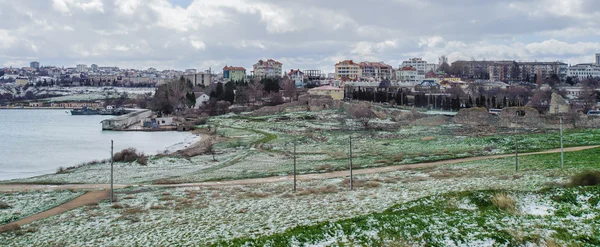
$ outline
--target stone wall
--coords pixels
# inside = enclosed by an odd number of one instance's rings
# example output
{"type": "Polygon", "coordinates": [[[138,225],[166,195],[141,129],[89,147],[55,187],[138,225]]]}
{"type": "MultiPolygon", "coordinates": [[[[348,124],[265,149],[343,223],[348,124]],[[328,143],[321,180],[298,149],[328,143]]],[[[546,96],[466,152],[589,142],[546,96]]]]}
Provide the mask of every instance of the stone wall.
{"type": "Polygon", "coordinates": [[[490,125],[492,117],[485,108],[480,108],[477,107],[473,108],[462,109],[454,116],[454,122],[458,124],[462,124],[474,126],[481,125],[490,125]]]}
{"type": "Polygon", "coordinates": [[[497,126],[506,127],[518,127],[539,128],[544,127],[545,123],[543,117],[539,114],[537,110],[529,107],[507,107],[502,110],[499,115],[500,119],[497,126]],[[525,116],[517,116],[517,111],[521,111],[525,112],[525,116]]]}

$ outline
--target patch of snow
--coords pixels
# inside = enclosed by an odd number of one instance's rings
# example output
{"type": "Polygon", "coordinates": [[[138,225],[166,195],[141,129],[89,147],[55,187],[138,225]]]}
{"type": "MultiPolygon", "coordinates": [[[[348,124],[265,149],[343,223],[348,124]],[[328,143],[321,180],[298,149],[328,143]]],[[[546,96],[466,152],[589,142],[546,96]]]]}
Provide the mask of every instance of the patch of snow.
{"type": "Polygon", "coordinates": [[[544,216],[553,215],[555,209],[548,200],[543,200],[536,195],[528,194],[517,199],[517,206],[522,214],[538,216],[544,216]]]}

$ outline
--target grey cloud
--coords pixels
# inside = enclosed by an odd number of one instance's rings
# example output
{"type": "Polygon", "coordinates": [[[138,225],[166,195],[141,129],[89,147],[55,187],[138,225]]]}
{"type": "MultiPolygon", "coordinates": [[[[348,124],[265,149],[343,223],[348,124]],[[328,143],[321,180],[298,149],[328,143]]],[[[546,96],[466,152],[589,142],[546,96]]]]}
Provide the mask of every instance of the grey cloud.
{"type": "Polygon", "coordinates": [[[551,8],[556,0],[493,0],[489,1],[469,0],[430,0],[426,1],[388,0],[357,1],[329,0],[304,0],[292,1],[270,0],[226,0],[214,1],[198,0],[173,4],[165,0],[103,0],[96,3],[92,0],[67,0],[68,11],[54,9],[53,1],[22,0],[18,1],[0,0],[0,34],[9,34],[0,43],[0,65],[27,66],[26,61],[35,59],[45,64],[73,66],[77,63],[116,65],[123,67],[191,68],[204,69],[209,66],[215,69],[226,64],[250,68],[258,59],[272,58],[284,61],[284,68],[316,68],[331,71],[336,60],[346,59],[383,61],[395,66],[402,60],[415,56],[423,57],[434,62],[439,55],[447,55],[452,59],[542,59],[584,62],[587,56],[591,62],[594,49],[600,49],[596,33],[585,30],[600,30],[597,22],[589,19],[599,16],[599,2],[594,0],[579,0],[573,9],[563,10],[551,8]]]}

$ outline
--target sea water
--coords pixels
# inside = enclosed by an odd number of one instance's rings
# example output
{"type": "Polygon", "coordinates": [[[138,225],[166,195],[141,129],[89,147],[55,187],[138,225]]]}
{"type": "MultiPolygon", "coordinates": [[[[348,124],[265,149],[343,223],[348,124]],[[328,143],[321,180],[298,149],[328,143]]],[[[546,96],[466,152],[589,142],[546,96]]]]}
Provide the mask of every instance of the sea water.
{"type": "Polygon", "coordinates": [[[73,166],[85,162],[110,158],[111,140],[114,140],[114,152],[131,147],[150,155],[160,153],[166,150],[173,151],[174,147],[183,148],[196,137],[189,132],[140,132],[102,131],[100,122],[113,116],[92,115],[86,116],[71,116],[67,110],[2,109],[0,113],[0,180],[31,177],[56,172],[57,168],[73,166]]]}

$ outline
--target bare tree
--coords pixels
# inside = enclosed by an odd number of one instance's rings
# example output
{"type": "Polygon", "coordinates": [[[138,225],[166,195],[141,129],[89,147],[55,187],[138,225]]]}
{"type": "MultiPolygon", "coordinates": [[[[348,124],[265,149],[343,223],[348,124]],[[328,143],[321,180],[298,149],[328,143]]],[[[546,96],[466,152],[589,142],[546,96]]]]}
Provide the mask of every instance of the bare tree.
{"type": "Polygon", "coordinates": [[[284,79],[282,82],[283,86],[283,95],[288,98],[292,101],[294,100],[294,96],[296,95],[296,86],[294,81],[288,79],[284,79]]]}
{"type": "Polygon", "coordinates": [[[263,97],[264,90],[264,86],[259,82],[254,82],[248,85],[248,90],[249,102],[255,103],[257,100],[263,97]]]}
{"type": "Polygon", "coordinates": [[[351,116],[360,121],[365,129],[368,129],[368,125],[370,120],[377,117],[375,113],[367,106],[363,104],[359,104],[351,107],[348,110],[351,116]]]}

